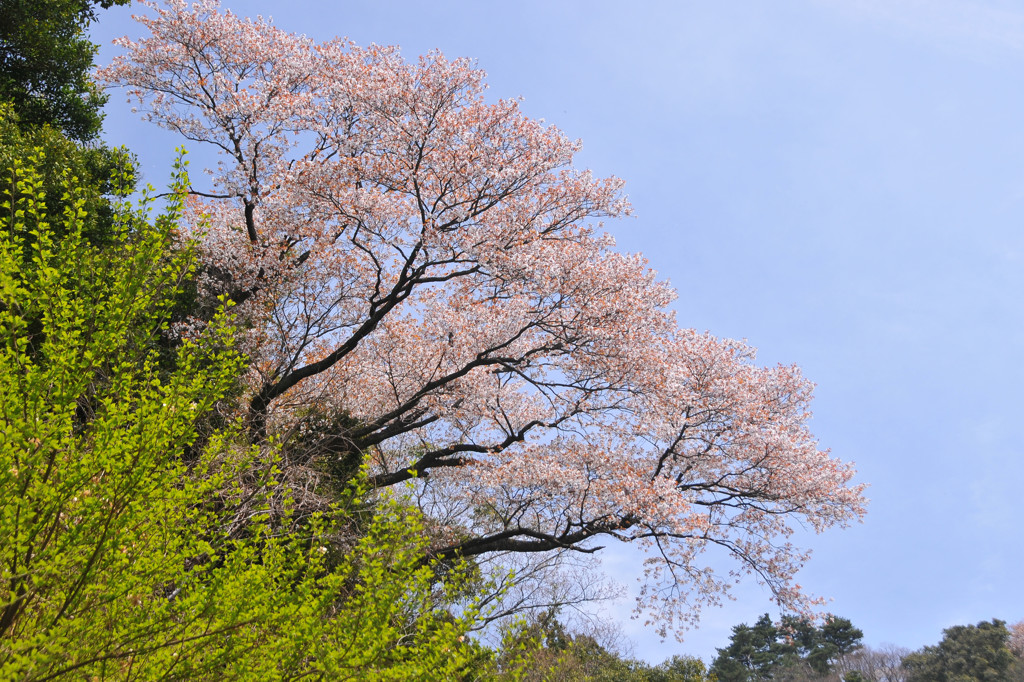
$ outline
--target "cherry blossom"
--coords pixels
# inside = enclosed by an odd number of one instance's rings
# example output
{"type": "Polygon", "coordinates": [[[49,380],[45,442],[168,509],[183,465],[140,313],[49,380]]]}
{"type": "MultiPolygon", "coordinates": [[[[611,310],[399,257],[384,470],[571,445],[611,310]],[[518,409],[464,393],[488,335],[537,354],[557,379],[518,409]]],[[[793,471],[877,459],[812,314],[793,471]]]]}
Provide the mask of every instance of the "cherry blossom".
{"type": "Polygon", "coordinates": [[[394,47],[361,47],[342,39],[321,43],[281,31],[266,20],[241,18],[210,0],[189,4],[176,0],[139,18],[152,37],[120,43],[129,50],[99,75],[110,85],[124,85],[152,121],[222,152],[211,190],[193,192],[185,232],[202,243],[204,296],[227,295],[237,303],[250,368],[245,380],[249,437],[257,444],[273,436],[294,454],[342,459],[355,454],[370,459],[373,485],[392,486],[414,479],[421,503],[438,522],[433,552],[437,557],[595,551],[601,538],[636,543],[650,556],[639,607],[665,628],[692,622],[702,605],[719,601],[739,574],[749,573],[768,586],[782,607],[806,613],[815,603],[794,580],[808,553],[789,544],[796,524],[819,531],[857,521],[864,512],[863,486],[850,483],[855,471],[820,447],[807,427],[812,386],[795,366],[761,367],[748,345],[679,327],[671,307],[675,293],[640,256],[619,254],[599,221],[629,213],[620,179],[596,177],[571,165],[581,143],[521,113],[518,100],[485,98],[484,74],[467,59],[449,60],[436,51],[407,63],[394,47]],[[710,568],[716,549],[736,559],[736,573],[722,575],[710,568]]]}

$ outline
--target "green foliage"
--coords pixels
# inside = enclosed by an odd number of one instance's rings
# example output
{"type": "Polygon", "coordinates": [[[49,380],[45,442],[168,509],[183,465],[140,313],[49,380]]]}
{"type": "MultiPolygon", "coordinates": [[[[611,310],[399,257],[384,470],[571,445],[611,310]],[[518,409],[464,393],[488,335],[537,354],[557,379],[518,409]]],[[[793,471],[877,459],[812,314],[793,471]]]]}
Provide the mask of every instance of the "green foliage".
{"type": "Polygon", "coordinates": [[[65,224],[64,213],[70,207],[70,198],[66,197],[65,178],[72,178],[76,188],[74,201],[81,202],[79,223],[83,236],[92,244],[110,244],[114,237],[114,228],[116,204],[112,197],[123,196],[133,189],[135,184],[134,161],[124,148],[84,147],[73,142],[52,126],[22,127],[11,103],[0,103],[0,168],[11,168],[15,160],[25,159],[40,149],[35,167],[43,194],[44,216],[56,238],[60,237],[65,224]]]}
{"type": "Polygon", "coordinates": [[[676,655],[656,666],[648,668],[646,672],[645,682],[717,682],[717,676],[709,672],[702,661],[696,658],[676,655]]]}
{"type": "Polygon", "coordinates": [[[984,621],[976,625],[954,626],[943,631],[943,638],[937,646],[928,646],[905,657],[902,663],[908,672],[907,682],[1010,682],[1017,679],[1011,671],[1016,660],[1008,645],[1009,633],[1004,622],[995,618],[992,622],[984,621]]]}
{"type": "Polygon", "coordinates": [[[838,660],[859,648],[863,633],[847,619],[829,616],[821,626],[816,626],[808,620],[787,616],[776,626],[768,614],[763,614],[753,626],[742,624],[734,627],[729,646],[718,650],[719,654],[710,669],[724,682],[743,682],[776,679],[784,674],[790,677],[812,678],[829,674],[838,660]]]}
{"type": "Polygon", "coordinates": [[[752,627],[742,623],[734,627],[729,647],[719,650],[719,655],[712,665],[712,669],[723,682],[744,682],[767,676],[771,669],[778,666],[783,653],[777,640],[778,632],[768,614],[763,614],[752,627]]]}
{"type": "MultiPolygon", "coordinates": [[[[81,190],[68,182],[62,235],[57,235],[48,222],[43,179],[35,168],[44,162],[38,151],[27,165],[14,158],[3,209],[6,224],[0,243],[0,336],[0,495],[6,500],[0,521],[2,571],[0,633],[3,637],[0,662],[5,673],[33,676],[45,671],[132,656],[131,642],[163,646],[148,631],[174,623],[168,598],[142,621],[129,615],[136,603],[148,602],[158,585],[171,584],[181,569],[180,542],[187,540],[168,531],[191,524],[197,492],[185,480],[172,456],[189,443],[194,415],[207,411],[230,382],[238,361],[225,357],[206,358],[195,344],[182,349],[182,372],[164,382],[156,378],[147,344],[160,328],[162,302],[191,268],[187,252],[165,261],[173,213],[153,227],[126,218],[117,225],[120,247],[116,258],[88,244],[82,234],[86,201],[81,190]]],[[[223,328],[211,330],[231,343],[223,328]]]]}
{"type": "Polygon", "coordinates": [[[85,36],[85,29],[95,17],[95,6],[126,5],[130,0],[0,0],[0,97],[11,102],[24,126],[52,125],[74,140],[85,142],[94,139],[99,131],[102,119],[100,109],[107,98],[89,78],[96,47],[85,36]]]}
{"type": "Polygon", "coordinates": [[[408,505],[387,499],[375,500],[362,537],[345,536],[353,514],[369,508],[354,490],[347,508],[288,524],[267,521],[270,503],[288,506],[287,493],[276,480],[275,452],[241,448],[230,428],[210,435],[195,456],[181,456],[197,442],[196,425],[233,387],[240,365],[226,313],[216,315],[201,339],[180,343],[170,369],[159,367],[160,337],[170,309],[195,266],[190,248],[173,249],[173,233],[181,207],[182,174],[169,210],[152,224],[143,219],[147,207],[116,210],[110,248],[86,240],[88,193],[65,176],[65,213],[59,229],[49,223],[40,149],[25,162],[14,158],[4,187],[0,239],[0,500],[0,679],[272,679],[308,675],[337,679],[410,680],[454,679],[471,665],[486,671],[489,654],[463,636],[476,614],[470,607],[455,616],[437,605],[460,586],[458,570],[447,573],[448,585],[438,585],[436,570],[426,562],[422,521],[408,505]]]}
{"type": "Polygon", "coordinates": [[[783,640],[779,650],[782,652],[783,665],[797,665],[804,662],[815,674],[826,675],[831,671],[835,662],[861,647],[860,641],[863,637],[863,633],[859,628],[855,628],[848,619],[831,616],[818,628],[806,619],[785,616],[778,630],[783,640]]]}
{"type": "Polygon", "coordinates": [[[65,203],[62,177],[76,178],[76,200],[84,201],[81,231],[94,244],[113,237],[114,207],[108,195],[124,195],[134,187],[134,161],[126,151],[93,144],[84,147],[81,142],[95,142],[102,119],[100,109],[106,98],[89,78],[96,47],[83,36],[86,26],[95,19],[95,8],[127,4],[130,0],[0,0],[0,168],[9,169],[14,159],[25,159],[37,148],[41,150],[36,166],[45,195],[46,219],[58,235],[64,220],[65,203]]]}
{"type": "Polygon", "coordinates": [[[518,657],[515,665],[506,667],[513,669],[514,675],[498,679],[514,679],[533,682],[715,682],[718,678],[708,673],[703,663],[698,659],[676,655],[654,667],[642,661],[623,657],[604,647],[593,636],[570,633],[557,617],[557,609],[549,609],[535,616],[530,622],[520,622],[507,632],[500,652],[516,651],[518,657]]]}

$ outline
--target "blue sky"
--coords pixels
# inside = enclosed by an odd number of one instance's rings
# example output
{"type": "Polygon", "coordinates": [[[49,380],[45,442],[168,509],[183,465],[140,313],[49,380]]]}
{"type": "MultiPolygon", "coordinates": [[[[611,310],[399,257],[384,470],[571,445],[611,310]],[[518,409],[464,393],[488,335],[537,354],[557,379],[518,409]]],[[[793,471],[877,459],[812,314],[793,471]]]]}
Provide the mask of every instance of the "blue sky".
{"type": "MultiPolygon", "coordinates": [[[[716,3],[687,0],[635,2],[519,0],[515,3],[455,1],[221,1],[236,13],[272,15],[277,26],[321,39],[344,34],[359,43],[399,44],[408,59],[434,48],[479,60],[495,97],[524,96],[524,109],[585,142],[578,165],[624,178],[637,216],[608,225],[624,251],[642,251],[681,294],[675,305],[681,325],[750,341],[764,364],[796,362],[817,385],[813,431],[838,458],[856,461],[860,480],[871,484],[869,513],[862,526],[801,539],[816,552],[799,581],[812,592],[834,598],[828,609],[852,620],[872,646],[887,642],[914,648],[939,641],[942,628],[994,618],[1024,620],[1024,434],[1024,229],[1024,7],[1017,3],[962,0],[816,0],[716,3]]],[[[627,618],[629,602],[619,605],[620,619],[639,656],[656,661],[676,652],[711,658],[728,640],[732,626],[773,610],[765,591],[750,585],[721,610],[710,610],[682,644],[664,641],[627,618]]],[[[108,105],[107,138],[138,153],[148,182],[164,185],[177,140],[134,117],[116,92],[108,105]]],[[[126,9],[106,10],[92,32],[105,64],[113,36],[142,34],[126,9]]],[[[609,571],[632,588],[634,564],[618,553],[608,558],[609,571]]]]}

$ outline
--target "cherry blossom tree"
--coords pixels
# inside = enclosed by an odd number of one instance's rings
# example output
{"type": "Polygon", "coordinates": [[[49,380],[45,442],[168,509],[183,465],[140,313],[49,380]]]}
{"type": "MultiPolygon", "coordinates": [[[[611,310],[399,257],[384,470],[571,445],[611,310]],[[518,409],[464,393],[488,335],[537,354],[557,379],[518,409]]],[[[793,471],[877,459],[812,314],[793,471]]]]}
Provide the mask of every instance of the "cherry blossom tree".
{"type": "Polygon", "coordinates": [[[1010,626],[1009,627],[1010,635],[1009,646],[1016,656],[1024,659],[1024,619],[1010,626]]]}
{"type": "MultiPolygon", "coordinates": [[[[373,486],[386,487],[413,480],[422,505],[437,522],[431,551],[437,558],[596,551],[600,537],[639,544],[650,556],[640,606],[666,627],[693,619],[702,604],[716,603],[745,572],[767,585],[782,607],[806,612],[813,603],[793,578],[808,554],[788,541],[797,523],[818,531],[856,521],[864,512],[863,486],[851,484],[853,469],[821,449],[807,426],[812,386],[795,366],[760,367],[750,346],[678,326],[670,306],[677,293],[655,276],[641,256],[619,254],[599,221],[629,213],[620,180],[596,178],[571,164],[581,145],[550,125],[523,116],[516,99],[486,99],[484,74],[467,59],[449,60],[436,51],[407,63],[395,47],[359,47],[343,38],[321,43],[221,9],[214,0],[191,4],[174,0],[140,18],[152,37],[121,41],[128,52],[99,74],[110,85],[124,85],[154,122],[222,152],[209,190],[193,190],[188,230],[203,243],[202,297],[229,296],[244,319],[243,346],[249,357],[244,414],[253,444],[275,438],[294,463],[328,462],[338,470],[368,460],[373,486]],[[721,574],[708,567],[715,547],[736,559],[736,571],[721,574]]],[[[184,336],[203,323],[199,318],[177,326],[184,336]]]]}

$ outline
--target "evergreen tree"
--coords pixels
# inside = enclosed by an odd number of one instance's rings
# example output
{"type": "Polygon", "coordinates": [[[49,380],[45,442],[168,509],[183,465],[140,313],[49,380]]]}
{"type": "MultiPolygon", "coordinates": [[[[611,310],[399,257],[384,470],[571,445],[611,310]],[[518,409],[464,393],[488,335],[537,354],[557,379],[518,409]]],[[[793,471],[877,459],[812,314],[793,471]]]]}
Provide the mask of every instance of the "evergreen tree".
{"type": "Polygon", "coordinates": [[[1017,682],[1010,675],[1016,659],[1008,646],[1009,634],[1004,621],[995,619],[972,625],[959,625],[943,630],[943,639],[935,646],[928,646],[905,657],[902,664],[908,671],[908,682],[1017,682]]]}
{"type": "Polygon", "coordinates": [[[96,8],[127,4],[131,0],[0,0],[0,95],[11,102],[22,125],[29,127],[52,125],[72,140],[86,142],[95,139],[99,132],[102,120],[100,109],[107,98],[91,79],[90,74],[97,47],[86,38],[85,30],[96,17],[96,8]]]}
{"type": "Polygon", "coordinates": [[[819,627],[808,620],[790,616],[784,617],[778,625],[774,624],[768,614],[763,614],[752,627],[742,624],[734,627],[729,646],[718,650],[719,654],[710,669],[723,682],[748,682],[785,678],[802,679],[824,676],[832,672],[840,659],[859,648],[863,633],[847,619],[829,615],[819,627]]]}

